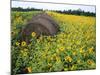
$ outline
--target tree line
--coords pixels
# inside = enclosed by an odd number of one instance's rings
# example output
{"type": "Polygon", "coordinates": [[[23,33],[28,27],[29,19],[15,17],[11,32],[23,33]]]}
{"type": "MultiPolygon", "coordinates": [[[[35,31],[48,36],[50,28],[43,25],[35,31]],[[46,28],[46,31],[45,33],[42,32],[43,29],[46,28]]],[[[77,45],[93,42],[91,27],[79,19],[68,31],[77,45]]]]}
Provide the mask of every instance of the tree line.
{"type": "MultiPolygon", "coordinates": [[[[68,10],[62,10],[64,11],[58,10],[45,10],[47,11],[51,11],[63,14],[70,14],[77,15],[90,16],[96,16],[96,14],[92,12],[88,12],[90,11],[86,12],[80,9],[74,10],[70,10],[72,9],[68,10]]],[[[42,9],[30,8],[25,8],[25,9],[20,7],[14,8],[16,7],[10,9],[13,11],[21,11],[25,12],[32,11],[45,11],[42,9]]]]}

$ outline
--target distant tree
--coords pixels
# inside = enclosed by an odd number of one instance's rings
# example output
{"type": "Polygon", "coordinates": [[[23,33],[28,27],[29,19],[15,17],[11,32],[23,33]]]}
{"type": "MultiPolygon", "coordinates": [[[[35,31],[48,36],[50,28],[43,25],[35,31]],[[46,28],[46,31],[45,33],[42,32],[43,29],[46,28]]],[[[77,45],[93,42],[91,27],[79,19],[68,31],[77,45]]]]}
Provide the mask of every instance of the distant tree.
{"type": "Polygon", "coordinates": [[[45,9],[47,10],[33,8],[28,8],[30,7],[23,9],[25,8],[18,7],[16,8],[11,8],[13,12],[14,11],[21,11],[25,12],[32,11],[45,11],[43,12],[47,11],[51,11],[64,14],[69,14],[78,15],[91,16],[96,16],[96,14],[92,12],[86,12],[80,9],[74,10],[68,9],[70,10],[62,10],[64,11],[58,10],[51,10],[45,9]]]}

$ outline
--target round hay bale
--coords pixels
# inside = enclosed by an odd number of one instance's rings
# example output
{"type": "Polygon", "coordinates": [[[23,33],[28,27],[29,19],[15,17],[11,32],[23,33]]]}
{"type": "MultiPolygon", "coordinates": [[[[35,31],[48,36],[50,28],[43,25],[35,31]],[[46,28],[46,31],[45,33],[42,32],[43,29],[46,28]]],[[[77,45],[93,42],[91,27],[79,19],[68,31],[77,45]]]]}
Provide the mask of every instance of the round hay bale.
{"type": "Polygon", "coordinates": [[[33,16],[32,21],[36,18],[37,18],[37,19],[41,17],[42,18],[47,20],[51,22],[52,25],[56,28],[57,28],[58,31],[59,29],[59,27],[55,20],[50,16],[46,13],[41,13],[35,16],[33,16]]]}
{"type": "Polygon", "coordinates": [[[40,13],[42,14],[39,14],[35,16],[33,16],[33,18],[22,28],[21,32],[21,36],[22,40],[28,42],[30,38],[29,37],[33,31],[34,32],[35,32],[37,37],[39,37],[41,35],[45,35],[49,36],[47,35],[51,36],[55,35],[58,31],[59,29],[58,24],[54,21],[52,17],[51,17],[45,13],[40,13]]]}

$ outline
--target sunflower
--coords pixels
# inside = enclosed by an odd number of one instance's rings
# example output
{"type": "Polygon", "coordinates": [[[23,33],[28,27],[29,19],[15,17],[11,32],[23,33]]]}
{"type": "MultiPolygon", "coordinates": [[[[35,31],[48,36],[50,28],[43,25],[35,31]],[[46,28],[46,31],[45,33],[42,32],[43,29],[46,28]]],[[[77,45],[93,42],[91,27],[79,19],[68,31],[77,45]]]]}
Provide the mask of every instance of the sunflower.
{"type": "Polygon", "coordinates": [[[70,56],[66,56],[65,59],[65,61],[72,62],[72,58],[70,56]]]}
{"type": "Polygon", "coordinates": [[[16,46],[19,46],[21,44],[18,42],[16,42],[16,46]]]}
{"type": "Polygon", "coordinates": [[[36,33],[34,32],[32,32],[31,36],[34,37],[36,36],[36,33]]]}
{"type": "Polygon", "coordinates": [[[93,64],[93,61],[89,59],[88,61],[87,59],[87,63],[90,65],[93,64]]]}
{"type": "Polygon", "coordinates": [[[90,47],[88,51],[90,52],[88,53],[91,53],[93,52],[93,47],[91,49],[90,47]]]}
{"type": "Polygon", "coordinates": [[[59,49],[60,51],[64,51],[66,49],[64,47],[60,47],[59,49]]]}
{"type": "Polygon", "coordinates": [[[26,42],[24,40],[21,44],[21,46],[26,46],[26,42]]]}

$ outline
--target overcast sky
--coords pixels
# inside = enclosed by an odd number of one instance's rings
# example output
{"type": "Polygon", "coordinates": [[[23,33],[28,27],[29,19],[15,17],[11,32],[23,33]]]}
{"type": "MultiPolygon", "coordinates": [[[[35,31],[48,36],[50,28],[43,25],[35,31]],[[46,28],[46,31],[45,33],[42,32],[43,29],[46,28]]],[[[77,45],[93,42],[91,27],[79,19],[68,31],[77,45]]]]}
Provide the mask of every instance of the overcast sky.
{"type": "Polygon", "coordinates": [[[35,8],[42,9],[46,10],[44,9],[53,10],[70,10],[68,9],[75,10],[80,9],[85,11],[88,12],[86,11],[93,12],[95,13],[95,6],[91,6],[81,5],[76,5],[62,4],[54,4],[44,3],[40,3],[28,2],[14,1],[12,1],[12,7],[16,7],[29,8],[35,8]]]}

